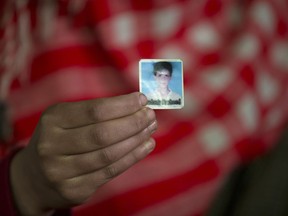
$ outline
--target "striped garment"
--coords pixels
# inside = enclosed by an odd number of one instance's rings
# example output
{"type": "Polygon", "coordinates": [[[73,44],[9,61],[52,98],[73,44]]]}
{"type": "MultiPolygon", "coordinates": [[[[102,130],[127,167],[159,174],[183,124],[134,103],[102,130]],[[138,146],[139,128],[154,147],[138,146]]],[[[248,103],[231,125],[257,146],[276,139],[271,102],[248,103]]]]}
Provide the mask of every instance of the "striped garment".
{"type": "Polygon", "coordinates": [[[1,0],[0,8],[0,98],[8,103],[13,129],[13,139],[0,145],[1,158],[14,147],[27,145],[42,111],[50,105],[62,101],[73,101],[118,95],[138,90],[138,63],[140,59],[158,58],[182,59],[184,64],[185,106],[182,110],[156,110],[159,128],[155,135],[157,147],[150,156],[98,190],[95,195],[86,205],[73,209],[73,215],[135,215],[139,216],[152,215],[203,215],[225,177],[237,164],[249,161],[272,148],[287,121],[288,113],[288,3],[284,0],[141,0],[1,0]]]}

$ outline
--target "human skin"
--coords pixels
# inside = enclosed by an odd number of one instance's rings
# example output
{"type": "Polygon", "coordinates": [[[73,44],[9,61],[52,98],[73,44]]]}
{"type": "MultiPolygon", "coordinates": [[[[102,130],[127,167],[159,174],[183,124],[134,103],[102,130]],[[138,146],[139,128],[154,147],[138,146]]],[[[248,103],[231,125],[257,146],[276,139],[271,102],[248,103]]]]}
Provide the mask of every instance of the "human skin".
{"type": "Polygon", "coordinates": [[[70,207],[82,204],[89,199],[100,186],[113,179],[120,174],[148,155],[155,147],[155,142],[151,136],[157,128],[156,116],[153,110],[145,107],[148,98],[141,94],[137,92],[131,94],[108,98],[104,98],[78,102],[60,103],[48,108],[43,114],[28,146],[18,153],[13,159],[10,170],[12,189],[16,206],[21,215],[48,215],[53,209],[70,207]]]}
{"type": "Polygon", "coordinates": [[[157,88],[161,95],[162,96],[164,97],[168,95],[170,91],[169,90],[168,85],[171,79],[171,75],[169,71],[165,69],[161,70],[156,72],[155,76],[154,76],[157,83],[157,88]]]}

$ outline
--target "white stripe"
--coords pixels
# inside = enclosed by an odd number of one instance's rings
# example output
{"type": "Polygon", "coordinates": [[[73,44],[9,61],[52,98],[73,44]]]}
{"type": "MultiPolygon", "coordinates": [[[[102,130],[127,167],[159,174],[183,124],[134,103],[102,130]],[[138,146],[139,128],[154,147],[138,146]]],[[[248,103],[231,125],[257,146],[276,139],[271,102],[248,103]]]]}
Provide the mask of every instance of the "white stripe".
{"type": "Polygon", "coordinates": [[[39,23],[37,27],[38,33],[42,41],[46,41],[51,37],[54,32],[54,26],[57,22],[56,21],[57,4],[53,1],[49,1],[45,0],[44,1],[40,1],[40,5],[37,16],[39,23]]]}

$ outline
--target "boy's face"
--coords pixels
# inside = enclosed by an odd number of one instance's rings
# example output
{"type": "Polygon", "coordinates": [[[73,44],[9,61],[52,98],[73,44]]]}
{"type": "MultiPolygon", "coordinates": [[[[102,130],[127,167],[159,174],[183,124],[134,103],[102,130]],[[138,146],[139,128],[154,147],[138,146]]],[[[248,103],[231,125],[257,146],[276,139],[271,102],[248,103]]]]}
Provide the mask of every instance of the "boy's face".
{"type": "Polygon", "coordinates": [[[171,76],[169,71],[165,69],[158,71],[156,71],[155,79],[159,86],[162,87],[167,87],[171,79],[171,76]]]}

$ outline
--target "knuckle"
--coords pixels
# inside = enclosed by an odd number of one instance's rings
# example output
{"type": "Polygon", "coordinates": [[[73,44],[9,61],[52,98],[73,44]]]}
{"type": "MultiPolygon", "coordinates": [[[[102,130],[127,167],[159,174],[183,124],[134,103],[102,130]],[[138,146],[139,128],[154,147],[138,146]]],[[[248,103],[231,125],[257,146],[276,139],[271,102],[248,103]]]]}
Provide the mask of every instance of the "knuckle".
{"type": "Polygon", "coordinates": [[[59,184],[58,190],[61,196],[65,199],[72,203],[76,204],[81,203],[80,197],[78,193],[75,193],[75,189],[70,188],[72,187],[67,186],[67,184],[65,183],[61,184],[63,185],[59,184]]]}
{"type": "Polygon", "coordinates": [[[102,115],[103,117],[104,111],[100,108],[99,104],[101,104],[101,100],[103,99],[97,99],[97,102],[94,104],[88,107],[88,114],[90,118],[96,122],[99,121],[99,118],[100,120],[102,115]]]}
{"type": "Polygon", "coordinates": [[[47,179],[50,183],[57,184],[60,180],[61,182],[61,177],[59,173],[59,170],[53,166],[52,166],[48,163],[43,163],[43,165],[44,173],[47,179]]]}
{"type": "Polygon", "coordinates": [[[39,121],[40,125],[44,126],[47,125],[51,124],[53,120],[53,118],[51,114],[45,111],[41,116],[39,121]]]}
{"type": "Polygon", "coordinates": [[[59,194],[65,199],[71,201],[72,199],[72,197],[76,196],[72,194],[73,192],[72,190],[65,185],[63,184],[64,185],[59,184],[58,189],[59,194]]]}
{"type": "Polygon", "coordinates": [[[43,112],[43,113],[40,119],[40,122],[44,125],[49,124],[53,121],[54,117],[53,117],[57,109],[58,106],[59,108],[60,104],[55,104],[50,106],[43,112]]]}
{"type": "Polygon", "coordinates": [[[43,175],[47,180],[49,182],[54,184],[61,180],[61,174],[58,159],[53,156],[52,156],[51,152],[50,143],[46,142],[48,143],[41,143],[41,145],[37,145],[36,148],[37,153],[40,160],[40,161],[39,165],[43,174],[43,175]]]}
{"type": "Polygon", "coordinates": [[[90,137],[92,143],[96,143],[98,146],[98,144],[100,141],[99,133],[100,135],[101,133],[101,131],[99,130],[102,130],[97,127],[93,128],[95,127],[91,127],[90,130],[89,134],[90,133],[89,137],[90,137]]]}
{"type": "Polygon", "coordinates": [[[79,157],[76,159],[69,160],[71,161],[70,164],[72,164],[73,169],[78,170],[82,170],[80,171],[85,172],[90,169],[95,169],[93,168],[97,167],[97,159],[91,155],[85,155],[87,156],[79,157]]]}
{"type": "Polygon", "coordinates": [[[114,160],[114,158],[111,152],[108,150],[104,148],[105,149],[101,149],[99,152],[99,154],[100,160],[101,160],[103,164],[109,164],[113,162],[114,160]]]}
{"type": "Polygon", "coordinates": [[[62,136],[62,131],[55,127],[56,128],[50,127],[46,127],[48,128],[42,128],[36,132],[35,138],[36,142],[34,142],[36,147],[35,148],[36,153],[37,153],[40,158],[45,158],[47,157],[55,154],[55,150],[57,149],[57,143],[59,143],[58,139],[62,136]]]}
{"type": "Polygon", "coordinates": [[[45,110],[41,116],[40,121],[41,125],[55,125],[55,124],[63,114],[64,113],[63,110],[65,110],[67,106],[68,102],[62,102],[60,103],[54,104],[50,106],[45,110]]]}
{"type": "Polygon", "coordinates": [[[59,164],[59,160],[57,158],[49,157],[44,158],[41,163],[42,172],[47,181],[53,185],[56,185],[63,180],[64,175],[63,177],[64,171],[63,173],[63,168],[61,165],[61,161],[59,164]]]}
{"type": "Polygon", "coordinates": [[[105,140],[106,133],[104,128],[99,126],[95,126],[97,127],[91,127],[90,131],[90,135],[92,143],[94,143],[99,146],[102,146],[105,140]]]}
{"type": "Polygon", "coordinates": [[[104,168],[104,175],[105,179],[111,179],[117,176],[119,173],[115,167],[113,166],[108,166],[104,168]]]}
{"type": "Polygon", "coordinates": [[[42,158],[46,158],[49,154],[51,147],[50,148],[50,143],[46,142],[43,142],[37,145],[36,146],[36,151],[39,157],[42,158]]]}
{"type": "Polygon", "coordinates": [[[75,186],[75,183],[71,182],[68,181],[70,180],[67,180],[60,183],[59,183],[57,188],[58,192],[61,196],[62,197],[70,203],[74,205],[77,205],[82,204],[90,197],[91,193],[86,193],[88,192],[84,189],[78,186],[75,186]]]}

